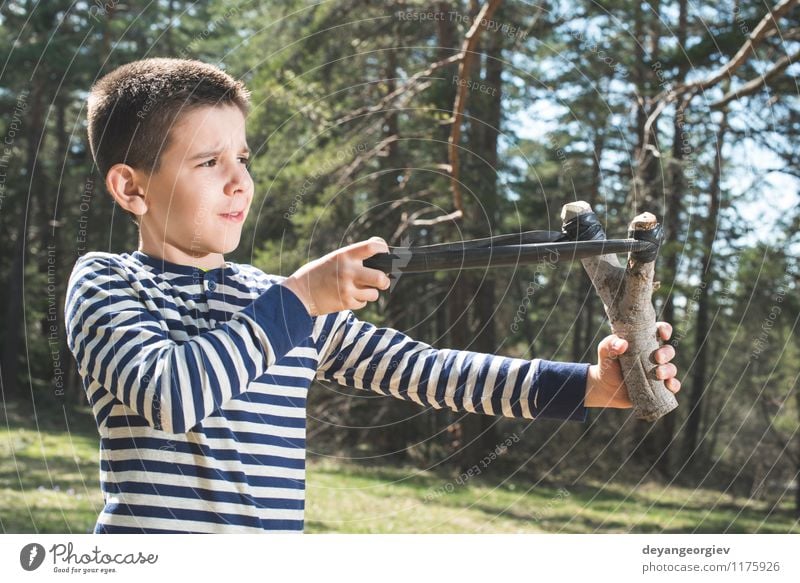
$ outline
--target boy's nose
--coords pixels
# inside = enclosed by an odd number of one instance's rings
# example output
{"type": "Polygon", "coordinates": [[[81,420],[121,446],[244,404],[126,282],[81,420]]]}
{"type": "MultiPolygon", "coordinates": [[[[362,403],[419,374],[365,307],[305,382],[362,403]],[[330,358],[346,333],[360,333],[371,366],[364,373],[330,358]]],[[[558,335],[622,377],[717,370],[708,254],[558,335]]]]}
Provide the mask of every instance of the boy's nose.
{"type": "Polygon", "coordinates": [[[247,191],[252,185],[252,179],[244,166],[240,165],[238,169],[232,172],[232,173],[229,177],[224,189],[226,195],[230,196],[247,191]]]}

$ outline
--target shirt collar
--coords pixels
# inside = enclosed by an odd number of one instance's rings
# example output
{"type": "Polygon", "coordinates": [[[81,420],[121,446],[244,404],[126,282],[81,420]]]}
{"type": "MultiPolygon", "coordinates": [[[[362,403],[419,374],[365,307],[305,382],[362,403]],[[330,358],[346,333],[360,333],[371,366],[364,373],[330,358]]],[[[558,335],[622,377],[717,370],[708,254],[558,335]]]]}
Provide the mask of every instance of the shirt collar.
{"type": "Polygon", "coordinates": [[[239,270],[235,263],[226,261],[224,266],[207,270],[194,266],[175,263],[159,258],[155,258],[136,249],[130,256],[160,273],[171,273],[183,275],[197,275],[219,273],[226,275],[237,274],[239,270]]]}

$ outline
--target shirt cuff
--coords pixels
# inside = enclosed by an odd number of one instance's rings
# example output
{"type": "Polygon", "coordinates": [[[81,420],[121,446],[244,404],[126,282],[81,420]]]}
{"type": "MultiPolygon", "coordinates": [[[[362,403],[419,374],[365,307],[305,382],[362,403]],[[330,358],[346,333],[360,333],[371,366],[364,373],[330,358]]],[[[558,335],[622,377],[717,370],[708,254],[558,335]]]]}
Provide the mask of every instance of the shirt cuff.
{"type": "Polygon", "coordinates": [[[278,360],[305,339],[310,336],[313,330],[313,320],[303,303],[295,293],[287,287],[276,283],[270,287],[248,306],[242,310],[246,314],[255,320],[265,332],[278,360]]]}
{"type": "Polygon", "coordinates": [[[588,410],[584,405],[588,372],[590,364],[584,363],[572,363],[558,362],[540,359],[538,368],[533,381],[533,387],[535,394],[533,412],[534,418],[545,418],[585,422],[588,410]]]}

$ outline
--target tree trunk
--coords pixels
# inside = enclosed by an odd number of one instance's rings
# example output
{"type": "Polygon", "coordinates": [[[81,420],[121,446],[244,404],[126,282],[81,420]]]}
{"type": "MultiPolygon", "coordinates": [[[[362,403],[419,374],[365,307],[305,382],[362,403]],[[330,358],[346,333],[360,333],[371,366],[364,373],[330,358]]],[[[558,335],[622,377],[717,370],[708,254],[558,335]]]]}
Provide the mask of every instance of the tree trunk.
{"type": "Polygon", "coordinates": [[[635,150],[635,159],[639,161],[633,169],[632,176],[633,182],[628,203],[634,214],[645,212],[657,213],[663,216],[663,211],[658,204],[661,199],[658,192],[660,172],[659,159],[654,155],[652,148],[658,148],[658,121],[647,131],[646,122],[653,109],[653,92],[657,84],[654,80],[655,72],[647,63],[657,62],[660,48],[659,13],[660,1],[647,4],[635,3],[634,13],[635,61],[632,78],[639,102],[636,113],[636,133],[638,140],[635,150]],[[649,146],[645,150],[645,142],[649,146]]]}
{"type": "MultiPolygon", "coordinates": [[[[429,430],[419,425],[425,421],[425,416],[409,417],[408,412],[414,404],[394,404],[387,413],[393,421],[383,428],[370,431],[371,435],[377,438],[387,450],[401,452],[418,440],[420,434],[426,435],[429,430]]],[[[398,285],[399,281],[392,284],[391,293],[387,296],[386,321],[388,326],[402,331],[407,330],[422,320],[419,310],[419,303],[414,301],[424,290],[423,282],[419,280],[407,280],[398,285]]],[[[380,175],[378,179],[378,189],[382,204],[398,199],[398,185],[397,178],[403,165],[401,158],[400,140],[389,141],[384,152],[378,159],[380,175]]],[[[403,46],[402,39],[398,38],[396,30],[391,40],[392,45],[385,51],[386,63],[382,73],[385,86],[385,94],[392,94],[397,89],[398,65],[398,47],[403,46]]],[[[399,136],[399,122],[396,110],[377,114],[385,116],[381,139],[399,136]]],[[[388,227],[386,232],[365,232],[365,236],[383,236],[389,245],[406,243],[391,241],[392,230],[388,227]]],[[[399,210],[387,219],[386,225],[395,225],[402,221],[399,210]]]]}
{"type": "MultiPolygon", "coordinates": [[[[583,271],[578,271],[578,296],[576,300],[576,312],[578,316],[575,321],[572,350],[572,361],[581,363],[586,357],[584,353],[594,333],[594,315],[596,300],[588,275],[583,271]]],[[[601,164],[605,143],[604,130],[599,123],[594,129],[593,146],[593,154],[591,180],[587,201],[593,209],[599,199],[599,195],[602,177],[601,164]]]]}
{"type": "Polygon", "coordinates": [[[715,280],[713,257],[713,245],[717,232],[719,216],[722,166],[722,150],[728,126],[727,109],[723,113],[717,133],[715,148],[716,152],[711,180],[709,186],[709,213],[702,230],[703,268],[699,292],[695,340],[695,359],[689,395],[689,410],[686,426],[684,448],[684,458],[689,469],[692,465],[700,467],[704,461],[700,458],[698,449],[701,439],[701,422],[704,404],[703,399],[706,391],[708,356],[710,296],[710,290],[715,280]]]}
{"type": "MultiPolygon", "coordinates": [[[[503,70],[502,51],[503,34],[484,34],[481,39],[481,44],[485,45],[485,65],[483,81],[486,86],[492,88],[492,92],[470,94],[469,107],[474,122],[470,123],[469,140],[469,162],[470,174],[463,178],[475,186],[474,191],[480,199],[483,212],[475,213],[470,230],[478,237],[497,233],[498,223],[499,194],[497,183],[498,155],[498,135],[502,112],[502,74],[503,70]],[[483,218],[487,226],[476,229],[476,222],[483,218]]],[[[494,273],[488,272],[468,272],[465,276],[471,281],[470,290],[476,289],[476,301],[475,306],[476,330],[472,350],[483,353],[494,354],[498,346],[494,318],[497,307],[494,273]]],[[[497,442],[496,419],[484,414],[472,414],[463,419],[464,446],[460,453],[460,469],[467,470],[494,449],[497,442]]],[[[475,76],[480,74],[480,62],[477,58],[475,76]]]]}
{"type": "MultiPolygon", "coordinates": [[[[795,478],[795,517],[800,520],[800,432],[796,432],[797,448],[797,460],[795,478]]],[[[795,386],[796,407],[798,414],[798,421],[800,424],[800,387],[795,386]]]]}
{"type": "MultiPolygon", "coordinates": [[[[666,194],[667,199],[663,216],[665,239],[668,243],[662,249],[664,276],[661,281],[669,282],[665,289],[672,290],[678,278],[678,267],[679,249],[675,242],[679,241],[681,236],[683,209],[683,199],[686,187],[684,168],[684,142],[686,138],[685,125],[686,104],[679,101],[673,121],[673,134],[672,155],[668,168],[668,188],[666,194]]],[[[675,436],[675,415],[669,415],[664,418],[663,422],[641,437],[647,442],[641,450],[642,461],[650,467],[654,468],[663,479],[667,480],[671,478],[671,450],[675,436]]],[[[676,331],[679,327],[675,323],[674,292],[668,292],[665,298],[660,320],[668,322],[673,326],[673,337],[667,342],[677,349],[676,331]]],[[[686,47],[688,21],[687,0],[678,0],[679,20],[675,33],[678,47],[686,47]]],[[[680,84],[685,81],[688,70],[688,60],[681,60],[673,83],[680,84]]]]}
{"type": "Polygon", "coordinates": [[[37,167],[37,153],[44,147],[46,135],[44,122],[47,109],[43,85],[39,78],[46,73],[42,70],[39,74],[33,78],[30,100],[29,129],[26,133],[27,137],[25,164],[30,185],[30,197],[28,201],[23,200],[20,206],[17,236],[14,246],[12,267],[8,279],[5,330],[1,361],[3,389],[7,396],[23,396],[24,392],[18,385],[17,378],[19,372],[21,339],[24,305],[25,256],[27,249],[29,220],[32,224],[37,218],[37,198],[46,191],[43,170],[37,167]]]}

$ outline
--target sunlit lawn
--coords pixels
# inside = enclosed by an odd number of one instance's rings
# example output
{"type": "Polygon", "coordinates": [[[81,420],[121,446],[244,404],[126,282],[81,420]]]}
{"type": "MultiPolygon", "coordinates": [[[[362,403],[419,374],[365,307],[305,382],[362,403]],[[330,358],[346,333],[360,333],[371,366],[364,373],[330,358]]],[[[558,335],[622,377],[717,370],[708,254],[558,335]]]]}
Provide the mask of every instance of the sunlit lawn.
{"type": "Polygon", "coordinates": [[[103,506],[98,481],[98,441],[94,426],[79,425],[69,431],[46,429],[38,430],[33,422],[24,427],[7,425],[5,417],[0,415],[0,521],[0,527],[4,532],[79,533],[92,532],[98,511],[103,506]]]}
{"type": "Polygon", "coordinates": [[[580,486],[532,487],[531,483],[515,480],[503,482],[502,477],[482,482],[479,476],[460,486],[452,479],[410,469],[374,468],[317,463],[309,473],[306,521],[306,532],[421,533],[586,533],[607,532],[800,533],[800,525],[792,517],[790,503],[770,513],[767,503],[739,499],[710,490],[698,490],[650,485],[634,489],[625,485],[586,483],[580,486]]]}
{"type": "MultiPolygon", "coordinates": [[[[770,505],[712,491],[648,485],[635,488],[622,484],[583,483],[579,486],[565,484],[534,487],[522,479],[507,480],[477,476],[460,485],[453,476],[410,468],[368,467],[337,462],[312,460],[309,464],[306,521],[306,532],[412,533],[617,532],[729,532],[800,533],[800,525],[793,519],[790,500],[770,512],[770,505]]],[[[98,484],[98,459],[96,430],[83,417],[66,432],[63,418],[37,430],[35,424],[8,423],[0,410],[0,532],[81,533],[90,532],[103,503],[98,484]]]]}

